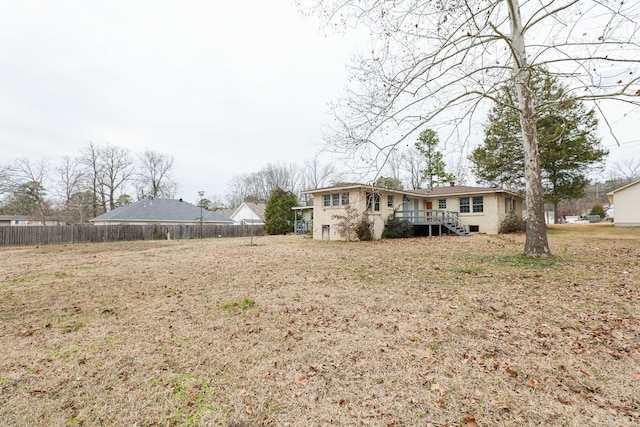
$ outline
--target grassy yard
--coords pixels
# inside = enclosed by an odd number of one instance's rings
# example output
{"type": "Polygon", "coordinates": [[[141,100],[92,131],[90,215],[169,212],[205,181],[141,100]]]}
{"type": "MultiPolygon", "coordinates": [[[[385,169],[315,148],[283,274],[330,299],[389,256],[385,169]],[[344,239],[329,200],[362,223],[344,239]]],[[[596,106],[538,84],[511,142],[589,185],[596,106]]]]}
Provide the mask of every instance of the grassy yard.
{"type": "Polygon", "coordinates": [[[265,426],[630,426],[640,424],[640,229],[622,229],[604,225],[561,225],[548,230],[554,259],[530,259],[520,255],[525,243],[522,235],[423,238],[350,243],[313,241],[301,236],[282,236],[234,239],[128,242],[55,246],[0,248],[0,425],[265,426]]]}

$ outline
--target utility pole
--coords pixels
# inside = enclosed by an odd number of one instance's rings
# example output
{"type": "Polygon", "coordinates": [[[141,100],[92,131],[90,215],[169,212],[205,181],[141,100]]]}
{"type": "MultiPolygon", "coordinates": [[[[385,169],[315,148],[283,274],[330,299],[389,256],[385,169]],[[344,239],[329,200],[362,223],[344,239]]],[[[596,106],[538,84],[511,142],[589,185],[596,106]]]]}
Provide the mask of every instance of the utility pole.
{"type": "Polygon", "coordinates": [[[200,236],[201,239],[203,236],[203,202],[202,204],[203,197],[205,193],[204,191],[198,191],[198,195],[200,196],[200,236]]]}

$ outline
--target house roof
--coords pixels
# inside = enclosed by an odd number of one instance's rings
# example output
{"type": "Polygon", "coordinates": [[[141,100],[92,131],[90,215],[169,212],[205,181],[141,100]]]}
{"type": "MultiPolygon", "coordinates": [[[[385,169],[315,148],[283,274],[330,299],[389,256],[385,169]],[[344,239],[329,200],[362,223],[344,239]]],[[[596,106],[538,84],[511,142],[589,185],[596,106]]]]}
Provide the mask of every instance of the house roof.
{"type": "Polygon", "coordinates": [[[640,184],[640,180],[636,180],[638,181],[635,181],[626,185],[616,189],[606,194],[608,195],[612,195],[615,193],[628,188],[637,184],[640,184]]]}
{"type": "Polygon", "coordinates": [[[473,194],[502,192],[517,195],[517,194],[507,190],[495,187],[483,187],[465,186],[457,185],[453,186],[448,186],[436,187],[428,189],[407,190],[411,192],[428,196],[437,196],[465,194],[473,194]]]}
{"type": "Polygon", "coordinates": [[[264,221],[265,217],[266,205],[266,203],[265,203],[243,202],[247,207],[255,213],[258,217],[264,221]]]}
{"type": "Polygon", "coordinates": [[[232,210],[230,214],[227,216],[237,222],[242,221],[246,223],[257,224],[264,223],[265,218],[266,204],[264,203],[246,202],[242,202],[236,209],[232,210]],[[248,214],[244,208],[248,209],[250,211],[260,219],[246,217],[248,214]],[[240,215],[244,210],[244,217],[240,215]]]}
{"type": "Polygon", "coordinates": [[[437,187],[430,189],[402,190],[398,190],[362,184],[348,184],[338,186],[328,187],[306,191],[304,192],[309,194],[320,193],[331,191],[340,191],[358,188],[372,188],[375,190],[383,190],[396,193],[410,195],[419,195],[427,197],[448,196],[476,194],[497,193],[503,193],[510,194],[517,197],[522,197],[516,193],[496,187],[485,187],[463,186],[458,185],[437,187]]]}
{"type": "Polygon", "coordinates": [[[137,202],[114,209],[106,213],[93,218],[90,222],[107,221],[129,221],[184,222],[188,223],[199,222],[202,214],[202,222],[207,223],[234,223],[230,219],[216,212],[206,210],[182,200],[153,198],[146,198],[137,202]]]}

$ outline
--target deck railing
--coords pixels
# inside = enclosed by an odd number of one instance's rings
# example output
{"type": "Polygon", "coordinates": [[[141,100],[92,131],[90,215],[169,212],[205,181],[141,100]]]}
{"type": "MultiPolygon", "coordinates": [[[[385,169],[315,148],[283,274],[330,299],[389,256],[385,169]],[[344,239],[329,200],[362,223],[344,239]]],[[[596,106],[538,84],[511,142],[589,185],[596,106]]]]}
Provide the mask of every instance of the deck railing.
{"type": "Polygon", "coordinates": [[[424,210],[396,211],[396,217],[409,221],[412,225],[441,225],[453,230],[457,229],[461,231],[465,234],[469,234],[469,225],[460,220],[458,212],[439,210],[428,209],[424,210]]]}
{"type": "Polygon", "coordinates": [[[294,225],[294,232],[297,234],[306,234],[313,230],[313,221],[311,220],[295,220],[294,225]]]}

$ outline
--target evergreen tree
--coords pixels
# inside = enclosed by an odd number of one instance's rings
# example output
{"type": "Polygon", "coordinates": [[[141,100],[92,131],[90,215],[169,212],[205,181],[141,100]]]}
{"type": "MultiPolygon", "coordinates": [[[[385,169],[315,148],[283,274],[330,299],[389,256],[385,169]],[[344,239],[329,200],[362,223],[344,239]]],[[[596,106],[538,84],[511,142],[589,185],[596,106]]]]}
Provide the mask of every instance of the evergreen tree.
{"type": "Polygon", "coordinates": [[[34,181],[30,181],[20,185],[8,202],[2,209],[2,213],[8,215],[26,215],[40,218],[44,222],[51,209],[50,203],[46,200],[47,192],[40,182],[34,181]]]}
{"type": "MultiPolygon", "coordinates": [[[[536,128],[538,135],[544,194],[546,200],[554,205],[555,217],[558,218],[558,203],[564,199],[576,199],[584,196],[585,187],[589,182],[587,175],[592,168],[602,162],[609,152],[600,146],[600,140],[596,134],[597,120],[594,109],[588,110],[583,103],[571,98],[560,83],[539,69],[534,75],[532,84],[538,104],[536,111],[536,128]]],[[[506,188],[515,191],[524,191],[525,186],[524,173],[524,158],[519,113],[511,107],[515,99],[514,88],[505,87],[490,113],[485,131],[484,144],[474,149],[470,157],[476,177],[481,182],[506,188]]]]}
{"type": "Polygon", "coordinates": [[[265,211],[265,225],[264,229],[267,234],[285,234],[293,230],[294,213],[292,208],[298,205],[298,199],[293,193],[277,188],[272,190],[265,211]]]}
{"type": "Polygon", "coordinates": [[[427,129],[421,132],[415,144],[416,149],[424,156],[426,161],[424,170],[422,171],[423,177],[427,182],[430,188],[434,188],[434,184],[438,185],[452,181],[454,179],[453,175],[446,172],[446,167],[442,154],[438,149],[439,139],[435,131],[427,129]]]}
{"type": "Polygon", "coordinates": [[[401,181],[399,179],[391,177],[387,177],[381,176],[375,182],[375,186],[380,187],[389,188],[387,189],[404,190],[403,185],[401,181]]]}

